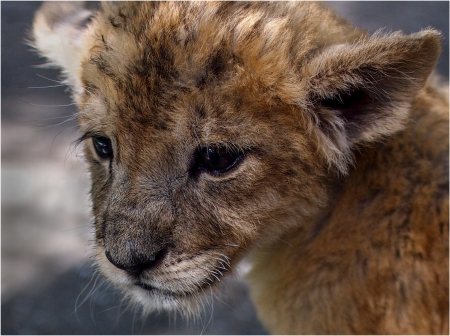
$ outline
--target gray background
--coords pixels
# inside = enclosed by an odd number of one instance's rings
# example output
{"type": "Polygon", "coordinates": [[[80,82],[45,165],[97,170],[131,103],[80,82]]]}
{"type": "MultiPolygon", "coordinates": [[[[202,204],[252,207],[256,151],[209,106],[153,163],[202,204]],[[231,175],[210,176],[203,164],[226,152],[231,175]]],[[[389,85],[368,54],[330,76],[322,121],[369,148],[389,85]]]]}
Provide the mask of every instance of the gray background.
{"type": "MultiPolygon", "coordinates": [[[[91,233],[88,195],[89,183],[80,148],[72,147],[71,143],[78,135],[74,120],[68,120],[75,110],[64,87],[36,88],[57,85],[58,72],[35,67],[43,62],[23,43],[30,27],[34,11],[39,7],[40,2],[1,2],[1,10],[2,138],[2,225],[1,230],[2,334],[172,334],[195,333],[218,334],[261,334],[266,332],[258,321],[242,280],[235,278],[228,279],[222,296],[214,299],[213,303],[197,321],[186,322],[178,316],[170,316],[163,313],[141,318],[140,311],[121,303],[119,295],[106,286],[99,286],[89,262],[91,233]]],[[[354,24],[371,31],[384,27],[409,33],[431,26],[444,32],[444,50],[438,65],[438,71],[448,80],[448,34],[449,2],[329,2],[330,6],[354,24]]]]}

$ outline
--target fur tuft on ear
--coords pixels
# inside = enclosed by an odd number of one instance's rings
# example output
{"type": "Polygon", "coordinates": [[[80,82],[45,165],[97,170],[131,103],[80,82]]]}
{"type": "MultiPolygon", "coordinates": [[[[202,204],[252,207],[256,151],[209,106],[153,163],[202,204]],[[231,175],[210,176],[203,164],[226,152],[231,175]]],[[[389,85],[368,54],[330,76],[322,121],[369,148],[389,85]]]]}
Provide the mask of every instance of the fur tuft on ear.
{"type": "Polygon", "coordinates": [[[44,2],[36,14],[33,24],[32,39],[30,45],[38,50],[39,54],[49,60],[45,65],[61,68],[66,79],[66,84],[70,85],[74,91],[81,86],[79,82],[79,77],[83,52],[84,34],[86,30],[86,25],[93,13],[84,8],[84,2],[44,2]]]}
{"type": "Polygon", "coordinates": [[[408,113],[412,100],[423,86],[434,67],[441,51],[440,40],[440,33],[431,29],[407,36],[399,32],[383,36],[379,32],[370,37],[365,37],[353,44],[342,44],[331,46],[312,58],[302,69],[302,85],[306,90],[308,99],[306,109],[312,117],[319,142],[319,146],[331,164],[337,167],[340,172],[345,173],[350,162],[353,148],[362,142],[372,142],[394,133],[402,129],[408,117],[408,113]]]}

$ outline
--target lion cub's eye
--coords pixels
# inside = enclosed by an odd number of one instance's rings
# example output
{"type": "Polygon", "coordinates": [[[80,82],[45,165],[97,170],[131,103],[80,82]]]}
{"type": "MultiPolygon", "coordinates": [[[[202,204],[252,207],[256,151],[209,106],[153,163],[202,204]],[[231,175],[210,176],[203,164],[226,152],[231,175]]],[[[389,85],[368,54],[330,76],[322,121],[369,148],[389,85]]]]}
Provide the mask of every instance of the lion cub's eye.
{"type": "Polygon", "coordinates": [[[112,144],[111,146],[111,141],[109,138],[100,136],[94,136],[92,139],[95,150],[98,156],[103,159],[108,159],[112,157],[113,153],[112,144]]]}
{"type": "Polygon", "coordinates": [[[212,146],[208,146],[199,149],[197,155],[197,163],[199,167],[204,169],[213,174],[220,174],[225,173],[235,166],[243,158],[243,154],[239,152],[230,151],[223,147],[212,146]]]}

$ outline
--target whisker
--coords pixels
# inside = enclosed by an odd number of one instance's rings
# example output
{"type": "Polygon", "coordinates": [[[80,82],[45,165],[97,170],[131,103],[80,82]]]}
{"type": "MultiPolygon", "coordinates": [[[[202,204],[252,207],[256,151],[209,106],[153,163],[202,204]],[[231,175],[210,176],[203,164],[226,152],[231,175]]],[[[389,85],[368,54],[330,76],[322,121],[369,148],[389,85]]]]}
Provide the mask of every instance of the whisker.
{"type": "Polygon", "coordinates": [[[217,279],[220,283],[220,281],[219,277],[212,273],[211,274],[217,279]]]}
{"type": "MultiPolygon", "coordinates": [[[[84,302],[86,302],[89,297],[89,295],[92,291],[92,288],[91,290],[81,303],[78,303],[80,299],[83,294],[91,284],[94,280],[94,287],[96,282],[99,276],[98,272],[96,270],[95,273],[91,276],[89,281],[88,282],[82,289],[80,293],[79,293],[75,302],[75,308],[74,312],[77,313],[78,310],[84,302]]],[[[78,316],[77,314],[77,318],[78,320],[78,316]]]]}
{"type": "Polygon", "coordinates": [[[118,304],[118,305],[107,308],[104,309],[98,312],[98,314],[100,314],[114,309],[123,307],[123,306],[122,302],[121,304],[118,304]]]}
{"type": "MultiPolygon", "coordinates": [[[[56,128],[74,120],[75,119],[69,119],[62,121],[62,122],[50,125],[32,125],[40,129],[36,130],[40,132],[52,130],[56,128]]],[[[66,128],[65,130],[73,129],[78,127],[77,125],[66,128]]]]}
{"type": "Polygon", "coordinates": [[[48,78],[42,75],[36,73],[36,75],[44,79],[54,82],[61,83],[61,82],[60,80],[56,80],[48,78]]]}
{"type": "Polygon", "coordinates": [[[58,119],[69,118],[67,119],[72,120],[78,117],[78,113],[73,114],[64,116],[54,117],[38,119],[32,119],[28,121],[30,122],[34,122],[45,121],[58,119]]]}
{"type": "Polygon", "coordinates": [[[226,262],[229,266],[231,259],[225,255],[221,253],[214,251],[215,254],[216,252],[216,254],[221,256],[225,258],[228,262],[226,262]]]}
{"type": "Polygon", "coordinates": [[[215,257],[214,259],[215,259],[221,262],[222,267],[223,265],[224,262],[227,266],[231,266],[229,261],[226,261],[220,258],[215,257]]]}
{"type": "MultiPolygon", "coordinates": [[[[212,289],[212,287],[210,287],[211,307],[210,313],[210,317],[206,325],[203,322],[202,330],[200,334],[201,335],[203,335],[209,325],[212,323],[214,310],[214,297],[212,289]]],[[[205,295],[206,297],[206,292],[205,294],[203,288],[202,291],[205,295]]]]}
{"type": "Polygon", "coordinates": [[[65,84],[59,84],[57,85],[48,86],[36,87],[27,87],[27,89],[43,89],[52,88],[66,86],[65,84]]]}
{"type": "Polygon", "coordinates": [[[37,104],[25,101],[21,99],[17,99],[22,102],[33,106],[42,107],[64,107],[73,106],[77,104],[75,103],[66,104],[54,105],[45,105],[37,104]]]}
{"type": "Polygon", "coordinates": [[[76,127],[76,126],[66,129],[64,129],[57,133],[53,139],[50,147],[50,153],[52,152],[54,143],[56,139],[59,135],[65,131],[72,129],[72,130],[77,128],[76,127]]]}

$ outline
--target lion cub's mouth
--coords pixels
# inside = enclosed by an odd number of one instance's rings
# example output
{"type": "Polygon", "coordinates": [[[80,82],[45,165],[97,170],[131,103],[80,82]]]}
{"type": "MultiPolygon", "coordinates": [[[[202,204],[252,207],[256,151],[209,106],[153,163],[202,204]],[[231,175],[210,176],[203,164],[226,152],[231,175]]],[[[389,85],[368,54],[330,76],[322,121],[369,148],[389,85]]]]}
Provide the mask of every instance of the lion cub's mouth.
{"type": "Polygon", "coordinates": [[[211,284],[207,284],[203,287],[199,287],[197,291],[191,290],[193,291],[173,291],[165,289],[158,288],[151,285],[140,282],[134,284],[134,286],[138,287],[143,290],[149,294],[157,294],[165,296],[176,297],[186,297],[191,296],[195,294],[205,288],[210,287],[211,284]]]}
{"type": "Polygon", "coordinates": [[[196,287],[188,290],[172,290],[161,288],[156,287],[152,285],[140,281],[134,282],[133,286],[143,290],[148,293],[159,294],[164,296],[179,297],[187,297],[195,295],[199,292],[204,292],[208,288],[214,286],[216,282],[221,280],[215,281],[209,279],[205,281],[200,285],[196,285],[196,287]]]}
{"type": "Polygon", "coordinates": [[[141,282],[138,282],[134,284],[134,285],[139,287],[147,291],[152,291],[159,290],[155,287],[141,282]]]}

